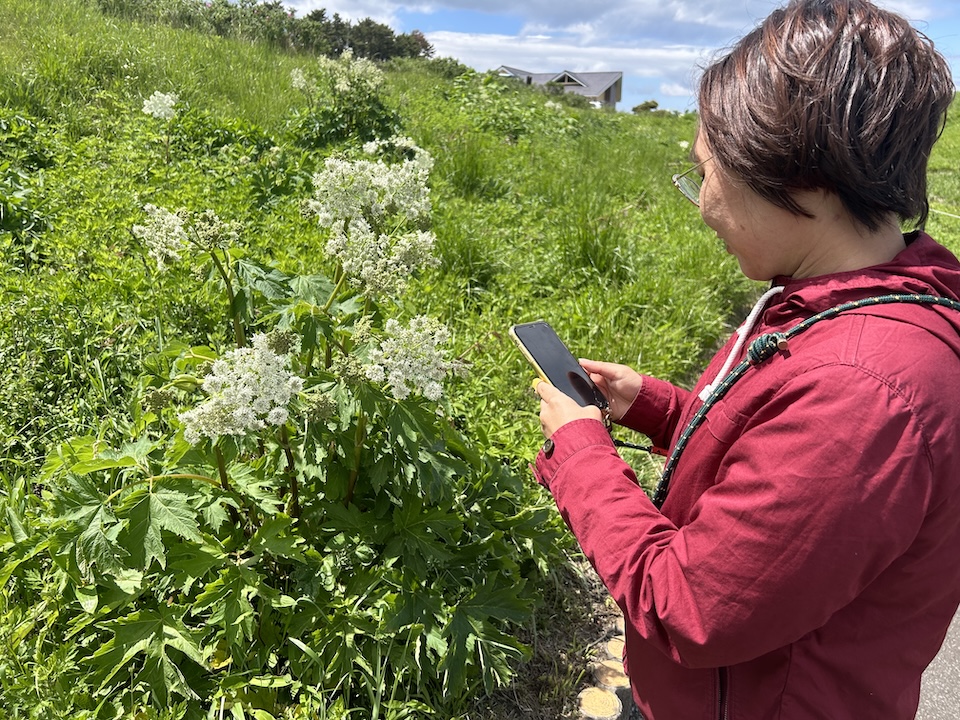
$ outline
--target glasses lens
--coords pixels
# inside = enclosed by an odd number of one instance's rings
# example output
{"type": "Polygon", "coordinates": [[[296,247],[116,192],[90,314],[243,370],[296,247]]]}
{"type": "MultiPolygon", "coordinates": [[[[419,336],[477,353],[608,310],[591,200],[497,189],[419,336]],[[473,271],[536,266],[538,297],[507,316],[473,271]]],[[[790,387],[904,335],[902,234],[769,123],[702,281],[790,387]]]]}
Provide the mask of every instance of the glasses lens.
{"type": "Polygon", "coordinates": [[[699,201],[700,189],[702,180],[699,176],[692,173],[674,176],[673,181],[676,186],[685,197],[694,204],[699,206],[699,201]]]}

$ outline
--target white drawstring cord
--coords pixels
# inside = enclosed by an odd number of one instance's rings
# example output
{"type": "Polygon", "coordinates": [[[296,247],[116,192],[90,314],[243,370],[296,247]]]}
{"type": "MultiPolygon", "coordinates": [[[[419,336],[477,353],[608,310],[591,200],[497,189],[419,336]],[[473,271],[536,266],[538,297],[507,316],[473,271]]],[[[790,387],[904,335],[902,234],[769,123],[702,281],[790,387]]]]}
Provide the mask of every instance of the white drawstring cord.
{"type": "Polygon", "coordinates": [[[752,331],[759,317],[770,298],[784,290],[784,286],[774,286],[761,296],[742,325],[736,331],[737,339],[726,359],[724,364],[712,382],[705,386],[698,395],[699,399],[703,402],[712,394],[716,386],[720,384],[729,372],[745,341],[752,331]]]}

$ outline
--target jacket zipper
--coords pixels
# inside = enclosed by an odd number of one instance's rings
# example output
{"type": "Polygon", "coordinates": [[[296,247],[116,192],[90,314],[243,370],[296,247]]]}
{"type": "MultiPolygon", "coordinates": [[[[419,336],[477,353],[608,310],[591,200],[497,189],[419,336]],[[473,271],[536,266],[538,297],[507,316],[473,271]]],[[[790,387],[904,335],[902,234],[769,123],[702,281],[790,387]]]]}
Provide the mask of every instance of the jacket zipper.
{"type": "Polygon", "coordinates": [[[718,668],[718,701],[719,709],[718,716],[719,720],[729,720],[728,697],[729,690],[728,683],[728,672],[727,668],[718,668]]]}

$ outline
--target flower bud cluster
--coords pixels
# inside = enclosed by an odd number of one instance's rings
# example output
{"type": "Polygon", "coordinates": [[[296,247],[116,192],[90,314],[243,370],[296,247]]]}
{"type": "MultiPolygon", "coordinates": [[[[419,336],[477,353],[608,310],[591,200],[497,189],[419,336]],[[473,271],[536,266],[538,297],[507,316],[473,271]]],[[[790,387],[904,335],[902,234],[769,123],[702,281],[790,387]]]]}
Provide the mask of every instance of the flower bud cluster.
{"type": "Polygon", "coordinates": [[[196,235],[197,240],[200,246],[206,249],[226,249],[237,242],[239,235],[235,224],[222,221],[213,210],[207,209],[195,215],[192,219],[192,229],[196,235]]]}
{"type": "Polygon", "coordinates": [[[148,99],[144,101],[142,111],[160,120],[171,120],[176,114],[175,106],[179,98],[175,93],[171,93],[167,94],[155,91],[148,99]]]}
{"type": "Polygon", "coordinates": [[[183,218],[179,215],[148,203],[143,208],[150,218],[145,225],[136,225],[132,226],[132,232],[146,247],[149,256],[156,261],[158,269],[162,272],[169,265],[180,260],[183,253],[189,245],[183,218]]]}
{"type": "MultiPolygon", "coordinates": [[[[252,347],[232,350],[213,363],[211,371],[204,379],[202,387],[209,397],[194,409],[181,413],[179,419],[185,424],[184,437],[188,442],[195,443],[205,436],[214,440],[223,435],[241,436],[264,429],[268,425],[282,425],[287,421],[289,414],[288,407],[292,398],[303,389],[303,380],[288,369],[289,356],[276,353],[271,348],[271,335],[258,333],[252,339],[252,347]]],[[[296,352],[298,343],[289,349],[296,352]]]]}
{"type": "Polygon", "coordinates": [[[393,319],[388,320],[385,329],[387,336],[378,347],[371,351],[370,362],[366,369],[367,377],[374,382],[386,382],[395,398],[401,400],[416,392],[431,400],[439,400],[442,395],[442,382],[448,373],[459,371],[459,362],[446,360],[441,347],[449,341],[449,330],[433,317],[417,316],[405,327],[393,319]]]}

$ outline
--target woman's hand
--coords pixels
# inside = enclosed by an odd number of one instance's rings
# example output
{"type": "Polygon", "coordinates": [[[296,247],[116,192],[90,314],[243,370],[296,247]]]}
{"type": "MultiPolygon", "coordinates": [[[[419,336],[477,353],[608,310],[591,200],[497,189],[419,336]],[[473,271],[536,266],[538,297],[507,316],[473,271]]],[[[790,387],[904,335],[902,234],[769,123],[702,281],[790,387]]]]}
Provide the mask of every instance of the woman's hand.
{"type": "Polygon", "coordinates": [[[619,421],[631,406],[642,386],[643,377],[633,369],[625,365],[581,359],[580,364],[587,372],[606,398],[609,404],[612,421],[619,421]]]}
{"type": "Polygon", "coordinates": [[[563,425],[578,419],[591,419],[602,420],[601,410],[595,406],[582,407],[574,400],[554,387],[549,383],[541,381],[536,384],[536,391],[541,399],[540,419],[542,433],[548,438],[563,425]]]}

